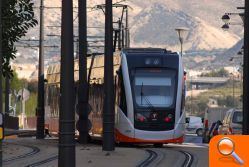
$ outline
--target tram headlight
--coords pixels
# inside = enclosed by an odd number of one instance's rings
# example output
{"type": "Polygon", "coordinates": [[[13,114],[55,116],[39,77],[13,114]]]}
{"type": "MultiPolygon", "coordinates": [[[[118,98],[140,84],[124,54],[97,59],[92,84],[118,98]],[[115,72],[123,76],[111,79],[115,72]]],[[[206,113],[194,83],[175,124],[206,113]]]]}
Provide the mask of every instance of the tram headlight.
{"type": "Polygon", "coordinates": [[[147,120],[147,118],[141,114],[139,113],[137,113],[135,118],[136,120],[137,121],[142,122],[146,122],[147,120]]]}
{"type": "Polygon", "coordinates": [[[167,122],[167,123],[172,121],[173,117],[173,115],[172,114],[168,114],[165,118],[164,121],[167,122]]]}

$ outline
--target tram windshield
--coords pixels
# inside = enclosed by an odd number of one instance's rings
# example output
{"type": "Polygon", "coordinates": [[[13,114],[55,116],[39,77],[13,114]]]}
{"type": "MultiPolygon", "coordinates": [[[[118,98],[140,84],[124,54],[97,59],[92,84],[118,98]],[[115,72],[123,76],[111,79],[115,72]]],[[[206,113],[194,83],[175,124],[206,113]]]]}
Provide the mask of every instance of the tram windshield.
{"type": "Polygon", "coordinates": [[[134,87],[134,91],[135,99],[137,107],[158,107],[162,108],[171,107],[174,103],[175,96],[176,78],[176,71],[174,70],[160,69],[136,69],[135,72],[134,83],[133,81],[134,87]]]}

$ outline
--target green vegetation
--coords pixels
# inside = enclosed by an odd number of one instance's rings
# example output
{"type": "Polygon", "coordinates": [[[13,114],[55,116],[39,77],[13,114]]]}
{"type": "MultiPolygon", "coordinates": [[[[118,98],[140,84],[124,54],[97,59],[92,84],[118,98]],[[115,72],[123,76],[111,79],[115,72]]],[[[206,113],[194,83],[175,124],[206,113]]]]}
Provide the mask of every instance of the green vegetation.
{"type": "Polygon", "coordinates": [[[194,97],[190,98],[192,97],[187,97],[186,101],[185,110],[191,113],[191,114],[203,117],[205,111],[208,106],[208,101],[209,101],[207,97],[200,95],[201,96],[194,97]]]}
{"type": "Polygon", "coordinates": [[[26,101],[25,108],[26,113],[24,113],[28,116],[35,116],[35,113],[37,105],[37,93],[35,93],[31,92],[29,100],[26,101]]]}
{"type": "MultiPolygon", "coordinates": [[[[29,28],[34,27],[38,24],[37,20],[34,17],[34,13],[33,9],[34,3],[32,3],[32,0],[6,0],[2,2],[2,26],[3,24],[2,30],[3,34],[2,35],[3,39],[2,41],[3,51],[2,49],[3,55],[3,66],[2,71],[4,76],[8,76],[11,80],[11,85],[12,101],[13,103],[11,105],[16,102],[16,98],[14,94],[26,86],[31,84],[25,80],[18,79],[17,74],[11,70],[10,61],[14,59],[17,51],[15,45],[15,43],[19,41],[21,37],[25,36],[29,28]]],[[[34,115],[35,108],[36,104],[36,94],[35,89],[31,90],[31,94],[30,98],[27,102],[26,108],[27,114],[34,115]]],[[[20,102],[18,102],[17,107],[17,114],[20,113],[20,102]]],[[[5,90],[5,83],[4,79],[2,83],[3,87],[3,90],[5,90]]]]}
{"type": "Polygon", "coordinates": [[[222,68],[218,70],[212,70],[211,72],[207,73],[203,73],[199,76],[204,77],[228,77],[229,76],[229,72],[223,68],[222,68]]]}
{"type": "MultiPolygon", "coordinates": [[[[27,80],[23,79],[19,79],[17,74],[14,70],[12,73],[12,76],[10,80],[10,89],[14,91],[15,89],[16,91],[22,89],[24,85],[25,85],[29,82],[27,80]]],[[[3,86],[3,90],[5,90],[5,77],[3,77],[2,86],[3,86]]]]}
{"type": "MultiPolygon", "coordinates": [[[[35,116],[35,112],[37,103],[37,82],[35,81],[28,81],[24,79],[19,79],[16,72],[14,70],[13,74],[13,78],[12,76],[10,86],[12,98],[11,99],[11,106],[14,106],[16,102],[16,114],[19,115],[22,111],[22,101],[19,99],[17,100],[14,92],[19,93],[17,92],[23,88],[28,89],[26,90],[30,91],[30,96],[28,100],[26,101],[25,106],[25,112],[27,116],[35,116]]],[[[5,80],[3,80],[3,88],[5,91],[5,80]]],[[[5,98],[5,94],[3,94],[3,99],[5,98]]]]}
{"type": "Polygon", "coordinates": [[[17,42],[25,35],[30,27],[34,27],[38,24],[37,20],[34,19],[34,13],[33,8],[34,4],[29,0],[7,0],[3,1],[2,13],[3,37],[3,44],[2,42],[3,48],[3,74],[5,75],[12,76],[12,71],[10,66],[9,65],[11,60],[15,58],[16,49],[15,44],[17,42]]]}
{"type": "Polygon", "coordinates": [[[207,109],[209,105],[216,105],[219,107],[237,108],[241,108],[242,106],[242,82],[237,80],[233,82],[232,80],[229,80],[225,86],[221,87],[214,88],[202,93],[195,97],[187,97],[186,102],[186,107],[185,105],[186,111],[187,111],[194,115],[197,115],[203,117],[204,115],[205,110],[207,109]]]}
{"type": "MultiPolygon", "coordinates": [[[[26,101],[25,106],[25,112],[26,116],[30,117],[35,116],[37,104],[37,93],[33,93],[31,92],[29,99],[26,101]]],[[[23,102],[19,101],[18,100],[16,110],[17,114],[16,112],[17,115],[21,114],[22,110],[22,103],[23,102]]]]}

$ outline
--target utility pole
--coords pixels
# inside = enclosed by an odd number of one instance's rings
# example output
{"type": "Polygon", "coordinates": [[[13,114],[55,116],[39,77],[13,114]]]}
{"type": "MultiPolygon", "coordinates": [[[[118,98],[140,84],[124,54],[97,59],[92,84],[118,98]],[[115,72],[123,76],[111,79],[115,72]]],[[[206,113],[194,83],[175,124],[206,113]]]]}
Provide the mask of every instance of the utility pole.
{"type": "Polygon", "coordinates": [[[244,135],[248,135],[249,133],[249,93],[248,95],[249,91],[249,1],[245,0],[245,6],[244,31],[244,58],[243,77],[243,127],[242,131],[244,135]]]}
{"type": "Polygon", "coordinates": [[[191,77],[191,84],[190,82],[191,90],[191,114],[194,114],[193,109],[193,90],[192,79],[192,75],[191,77]]]}
{"type": "MultiPolygon", "coordinates": [[[[0,0],[0,84],[1,82],[0,87],[0,113],[3,113],[3,105],[2,92],[3,94],[2,87],[2,75],[3,69],[2,62],[3,64],[2,60],[3,56],[2,45],[3,38],[2,40],[3,35],[2,37],[2,32],[3,28],[2,27],[3,23],[2,22],[2,8],[3,4],[2,0],[0,0]]],[[[0,167],[2,167],[3,163],[2,165],[2,140],[0,140],[0,167]]]]}
{"type": "Polygon", "coordinates": [[[44,126],[45,122],[44,118],[45,114],[44,103],[44,0],[41,0],[40,3],[40,30],[39,49],[39,59],[38,84],[38,95],[37,114],[37,127],[36,138],[39,139],[44,139],[45,135],[44,134],[44,126]]]}
{"type": "Polygon", "coordinates": [[[180,39],[181,49],[181,58],[183,55],[183,39],[180,39]]]}
{"type": "Polygon", "coordinates": [[[233,108],[235,108],[235,78],[234,77],[235,73],[235,69],[234,68],[236,67],[233,66],[233,71],[232,75],[233,79],[232,77],[233,81],[233,108]]]}
{"type": "Polygon", "coordinates": [[[75,98],[74,75],[74,46],[73,23],[73,0],[62,0],[62,11],[61,42],[61,58],[60,91],[61,94],[60,99],[59,124],[59,151],[58,166],[63,167],[75,167],[75,110],[74,112],[75,104],[75,98]]]}
{"type": "Polygon", "coordinates": [[[10,87],[10,83],[9,76],[6,75],[5,78],[5,114],[8,114],[9,112],[9,101],[10,87]]]}
{"type": "Polygon", "coordinates": [[[233,108],[235,108],[235,79],[233,74],[233,108]]]}
{"type": "Polygon", "coordinates": [[[26,102],[24,98],[24,94],[25,86],[23,86],[22,91],[22,101],[21,105],[22,111],[21,109],[22,113],[22,119],[23,129],[25,129],[25,119],[26,115],[25,108],[25,102],[26,102]]]}
{"type": "Polygon", "coordinates": [[[130,41],[129,26],[129,17],[128,19],[129,15],[128,10],[128,5],[126,8],[126,29],[125,27],[126,31],[126,39],[125,37],[126,41],[125,44],[127,49],[128,48],[130,47],[130,41]]]}
{"type": "Polygon", "coordinates": [[[118,21],[118,50],[121,50],[121,46],[122,48],[121,44],[121,40],[122,36],[121,37],[122,30],[122,26],[121,28],[122,24],[120,18],[118,21]]]}
{"type": "Polygon", "coordinates": [[[105,50],[104,71],[104,100],[103,121],[103,145],[102,149],[105,151],[112,151],[115,149],[114,136],[114,92],[113,63],[113,21],[112,4],[112,0],[106,0],[105,3],[105,50]]]}
{"type": "Polygon", "coordinates": [[[124,29],[124,24],[122,24],[121,29],[122,43],[122,48],[126,47],[125,46],[125,42],[124,44],[125,40],[124,42],[125,39],[124,36],[125,38],[124,29]]]}
{"type": "Polygon", "coordinates": [[[78,108],[79,118],[78,122],[77,127],[79,131],[79,141],[82,145],[87,143],[88,135],[88,108],[89,110],[88,103],[88,92],[87,71],[87,0],[78,0],[78,6],[79,6],[78,10],[79,30],[79,75],[78,96],[78,108]]]}

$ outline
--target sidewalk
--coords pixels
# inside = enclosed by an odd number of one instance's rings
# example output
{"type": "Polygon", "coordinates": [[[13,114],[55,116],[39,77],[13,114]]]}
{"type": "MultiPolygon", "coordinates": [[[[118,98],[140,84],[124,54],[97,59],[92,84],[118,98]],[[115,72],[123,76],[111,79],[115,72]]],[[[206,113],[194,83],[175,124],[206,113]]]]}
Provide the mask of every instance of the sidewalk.
{"type": "MultiPolygon", "coordinates": [[[[109,152],[102,151],[102,145],[89,144],[84,146],[77,144],[76,147],[76,167],[108,167],[112,166],[125,167],[132,167],[136,166],[145,159],[148,155],[144,150],[136,148],[120,147],[116,147],[115,151],[109,152]]],[[[4,140],[3,155],[4,160],[15,157],[25,154],[30,153],[31,149],[24,146],[31,146],[38,147],[41,151],[30,156],[9,162],[3,165],[7,167],[12,167],[17,166],[17,167],[30,165],[30,164],[47,160],[58,155],[58,141],[49,139],[45,140],[37,140],[33,138],[19,138],[15,139],[8,139],[4,140]]],[[[58,167],[58,158],[54,159],[49,161],[39,166],[50,167],[58,167]]]]}
{"type": "Polygon", "coordinates": [[[140,149],[132,148],[116,147],[115,151],[110,153],[102,151],[102,147],[100,146],[90,146],[83,148],[82,146],[78,146],[77,149],[76,154],[77,152],[77,158],[76,162],[77,166],[101,167],[111,167],[109,166],[118,167],[134,167],[138,165],[141,161],[145,159],[147,155],[146,152],[140,149]]]}
{"type": "Polygon", "coordinates": [[[18,136],[25,137],[35,136],[36,132],[35,130],[31,129],[24,129],[16,130],[5,128],[4,129],[4,139],[14,139],[18,137],[18,136]]]}

